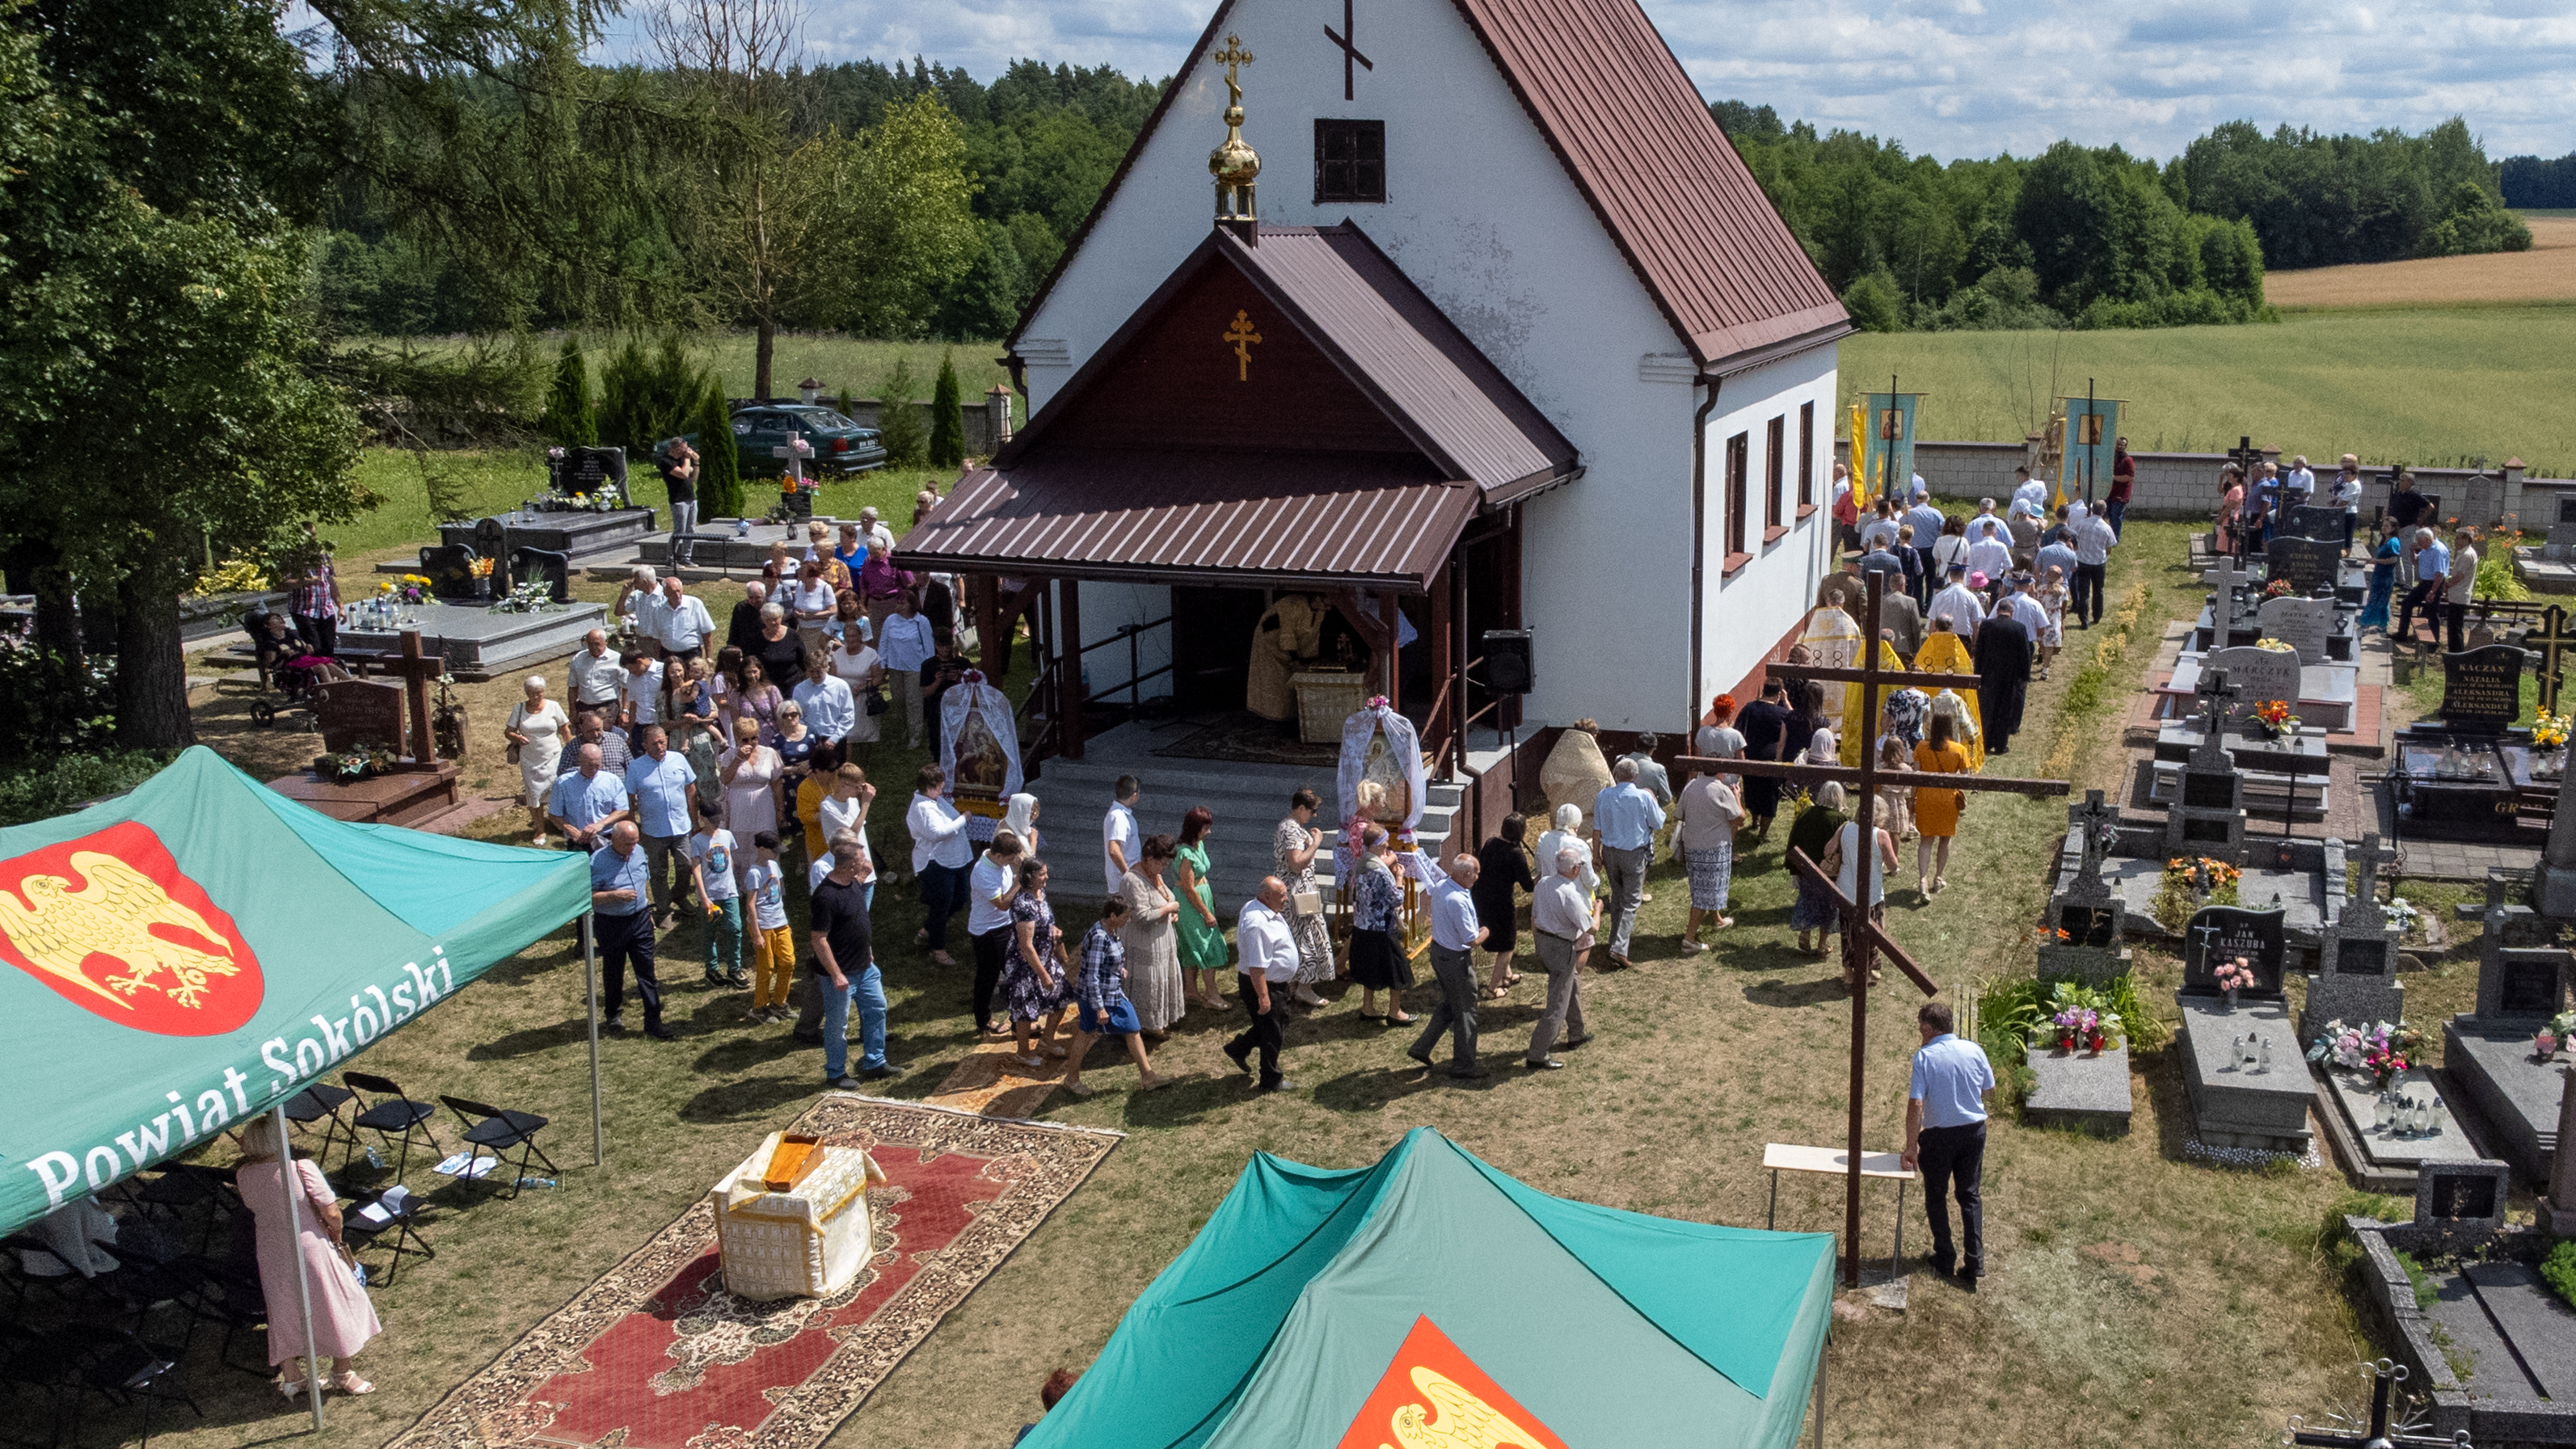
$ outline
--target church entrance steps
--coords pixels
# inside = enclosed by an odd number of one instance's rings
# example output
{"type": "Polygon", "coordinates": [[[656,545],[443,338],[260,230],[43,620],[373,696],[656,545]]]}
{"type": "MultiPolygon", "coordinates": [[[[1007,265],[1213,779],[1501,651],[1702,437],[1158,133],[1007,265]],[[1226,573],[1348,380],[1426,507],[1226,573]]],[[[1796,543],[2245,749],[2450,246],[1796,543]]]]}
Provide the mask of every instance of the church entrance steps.
{"type": "MultiPolygon", "coordinates": [[[[1156,755],[1152,752],[1186,736],[1188,727],[1128,723],[1087,739],[1084,760],[1048,757],[1028,789],[1042,800],[1042,854],[1054,873],[1050,892],[1074,899],[1092,900],[1104,887],[1099,827],[1118,776],[1133,773],[1143,784],[1138,818],[1145,834],[1177,833],[1182,816],[1193,806],[1206,805],[1216,818],[1208,846],[1219,915],[1227,922],[1273,866],[1271,840],[1296,788],[1309,787],[1324,799],[1313,826],[1337,836],[1339,824],[1336,772],[1333,766],[1190,760],[1156,755]]],[[[1416,836],[1431,851],[1445,843],[1463,794],[1458,785],[1433,782],[1416,836]]],[[[1318,879],[1329,881],[1331,870],[1326,857],[1318,856],[1318,879]]]]}

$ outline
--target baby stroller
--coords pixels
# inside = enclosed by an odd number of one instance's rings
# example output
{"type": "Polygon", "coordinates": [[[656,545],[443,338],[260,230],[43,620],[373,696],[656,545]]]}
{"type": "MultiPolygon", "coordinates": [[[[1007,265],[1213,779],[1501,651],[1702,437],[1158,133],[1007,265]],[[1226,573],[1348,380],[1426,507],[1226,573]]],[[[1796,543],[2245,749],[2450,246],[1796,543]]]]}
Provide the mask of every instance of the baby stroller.
{"type": "Polygon", "coordinates": [[[312,653],[305,641],[287,625],[284,617],[262,608],[245,615],[243,625],[250,638],[258,679],[259,696],[252,702],[249,713],[253,724],[264,729],[273,724],[281,708],[313,709],[317,686],[352,676],[331,657],[312,653]]]}

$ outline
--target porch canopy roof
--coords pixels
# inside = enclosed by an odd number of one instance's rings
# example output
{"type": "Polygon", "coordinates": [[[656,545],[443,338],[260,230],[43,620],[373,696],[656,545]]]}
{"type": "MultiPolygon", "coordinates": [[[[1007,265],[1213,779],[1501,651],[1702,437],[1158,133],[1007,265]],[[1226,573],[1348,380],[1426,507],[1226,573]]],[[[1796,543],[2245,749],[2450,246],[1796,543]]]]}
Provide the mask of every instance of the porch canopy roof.
{"type": "Polygon", "coordinates": [[[1361,232],[1347,222],[1334,228],[1260,227],[1253,239],[1216,229],[985,468],[969,475],[896,549],[902,566],[1155,581],[1424,590],[1475,513],[1580,476],[1577,450],[1361,232]]]}

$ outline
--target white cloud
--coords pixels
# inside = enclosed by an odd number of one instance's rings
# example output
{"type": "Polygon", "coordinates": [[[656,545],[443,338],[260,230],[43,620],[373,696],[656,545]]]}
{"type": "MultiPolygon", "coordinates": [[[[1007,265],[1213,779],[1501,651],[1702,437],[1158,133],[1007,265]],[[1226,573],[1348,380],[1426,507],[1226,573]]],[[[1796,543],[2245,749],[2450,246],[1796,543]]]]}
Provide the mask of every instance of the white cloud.
{"type": "MultiPolygon", "coordinates": [[[[2425,127],[2461,113],[2495,155],[2576,150],[2576,7],[2559,0],[2333,0],[2307,7],[2266,0],[2143,0],[2118,8],[2060,0],[1899,0],[1870,6],[1848,0],[1644,0],[1702,93],[1774,105],[1782,115],[1898,138],[1912,151],[1944,158],[2033,151],[2062,136],[2164,157],[2216,122],[2241,118],[2337,131],[2425,127]]],[[[814,0],[807,35],[818,60],[931,58],[989,80],[1014,58],[1116,67],[1134,76],[1161,77],[1176,69],[1213,9],[1212,0],[814,0]]],[[[610,49],[632,55],[632,21],[610,49]]],[[[1448,0],[1358,0],[1358,4],[1445,4],[1448,0]]]]}

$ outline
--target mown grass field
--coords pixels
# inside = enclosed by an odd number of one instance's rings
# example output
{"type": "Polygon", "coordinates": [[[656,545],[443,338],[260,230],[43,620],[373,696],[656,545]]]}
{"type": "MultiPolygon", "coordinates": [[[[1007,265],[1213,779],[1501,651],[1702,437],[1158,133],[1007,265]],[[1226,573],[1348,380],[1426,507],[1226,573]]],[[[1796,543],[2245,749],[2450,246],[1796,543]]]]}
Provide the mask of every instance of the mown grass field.
{"type": "Polygon", "coordinates": [[[2017,441],[2044,422],[2052,397],[2084,394],[2089,379],[2101,395],[2128,399],[2123,430],[2142,451],[2216,451],[2244,436],[2312,458],[2356,451],[2367,461],[2449,466],[2482,456],[2492,464],[2519,455],[2536,477],[2576,475],[2576,415],[2562,401],[2576,391],[2576,304],[2292,312],[2277,324],[2135,331],[1860,334],[1841,343],[1842,405],[1861,389],[1884,388],[1892,370],[1902,390],[1926,392],[1917,433],[1923,438],[2017,441]]]}
{"type": "Polygon", "coordinates": [[[2329,267],[2269,273],[2264,284],[2268,300],[2282,309],[2410,308],[2576,301],[2576,217],[2527,217],[2534,244],[2528,251],[2329,267]]]}

